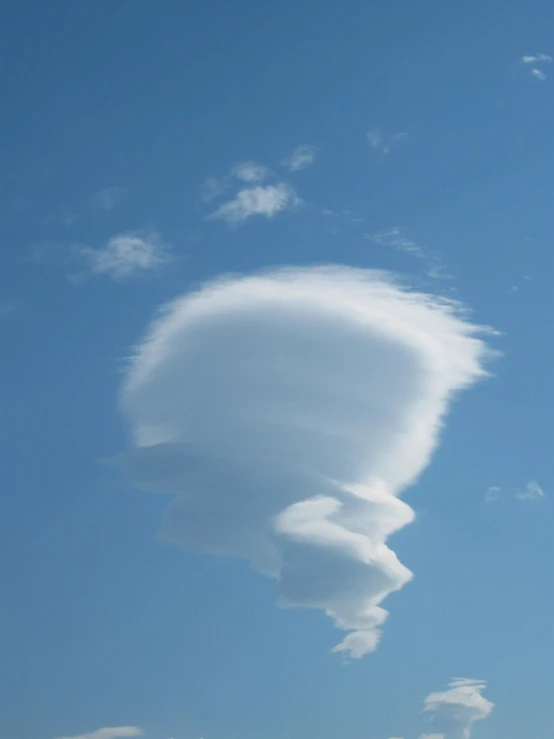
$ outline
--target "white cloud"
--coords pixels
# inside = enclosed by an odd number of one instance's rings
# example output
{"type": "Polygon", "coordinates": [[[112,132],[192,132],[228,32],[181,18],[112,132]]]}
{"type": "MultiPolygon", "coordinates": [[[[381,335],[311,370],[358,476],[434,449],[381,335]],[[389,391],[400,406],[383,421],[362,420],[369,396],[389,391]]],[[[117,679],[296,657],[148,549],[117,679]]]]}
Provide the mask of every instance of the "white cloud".
{"type": "Polygon", "coordinates": [[[408,134],[404,132],[391,135],[385,134],[378,128],[373,128],[366,133],[366,137],[371,148],[372,148],[384,154],[388,154],[395,145],[401,141],[407,138],[408,134]]]}
{"type": "Polygon", "coordinates": [[[292,172],[294,172],[308,168],[314,163],[317,155],[317,147],[310,145],[300,145],[294,149],[291,155],[284,160],[281,164],[292,172]]]}
{"type": "Polygon", "coordinates": [[[447,691],[432,693],[424,700],[424,711],[431,714],[431,721],[439,733],[423,736],[441,739],[467,739],[471,736],[472,726],[475,721],[485,719],[492,711],[494,704],[485,698],[482,694],[487,685],[485,681],[462,678],[457,678],[450,682],[447,691]]]}
{"type": "Polygon", "coordinates": [[[236,165],[233,167],[232,172],[233,176],[244,182],[250,183],[263,181],[269,173],[268,167],[253,161],[247,161],[236,165]]]}
{"type": "Polygon", "coordinates": [[[220,219],[232,224],[237,224],[255,215],[260,215],[272,219],[277,213],[291,208],[300,203],[300,201],[293,188],[284,183],[279,183],[275,185],[257,186],[240,190],[233,199],[221,205],[208,219],[220,219]]]}
{"type": "Polygon", "coordinates": [[[94,196],[94,204],[96,207],[106,211],[112,211],[121,199],[125,192],[125,188],[114,186],[103,189],[94,196]]]}
{"type": "Polygon", "coordinates": [[[141,272],[155,269],[168,260],[166,248],[157,234],[124,233],[111,238],[103,248],[96,249],[86,246],[79,246],[74,249],[87,263],[92,272],[98,274],[105,274],[113,278],[122,278],[131,276],[141,272]]]}
{"type": "Polygon", "coordinates": [[[501,492],[501,488],[498,486],[489,486],[485,494],[485,502],[489,503],[497,501],[500,497],[501,492]]]}
{"type": "Polygon", "coordinates": [[[120,404],[131,427],[135,448],[119,456],[120,464],[134,486],[175,497],[165,512],[160,533],[162,539],[197,550],[246,558],[254,568],[276,580],[280,606],[322,609],[347,635],[334,650],[356,659],[376,648],[387,613],[381,605],[386,596],[408,582],[413,576],[386,544],[389,536],[414,520],[413,510],[397,496],[415,481],[429,463],[453,396],[483,376],[482,361],[488,350],[457,305],[444,299],[408,291],[384,273],[337,267],[282,270],[216,281],[166,306],[139,345],[126,373],[120,404]]]}
{"type": "Polygon", "coordinates": [[[515,496],[518,500],[530,502],[535,501],[542,499],[546,497],[545,493],[536,481],[532,480],[527,483],[525,490],[516,492],[515,496]]]}
{"type": "Polygon", "coordinates": [[[62,739],[122,739],[126,737],[132,737],[141,736],[145,733],[143,730],[137,727],[129,726],[122,726],[118,727],[107,727],[91,732],[71,737],[59,738],[62,739]]]}
{"type": "Polygon", "coordinates": [[[531,75],[537,79],[541,81],[545,81],[547,78],[546,74],[542,71],[534,67],[531,71],[531,75]]]}
{"type": "Polygon", "coordinates": [[[550,63],[554,60],[551,56],[543,53],[538,53],[534,55],[524,55],[521,59],[522,62],[526,64],[531,64],[550,63]]]}

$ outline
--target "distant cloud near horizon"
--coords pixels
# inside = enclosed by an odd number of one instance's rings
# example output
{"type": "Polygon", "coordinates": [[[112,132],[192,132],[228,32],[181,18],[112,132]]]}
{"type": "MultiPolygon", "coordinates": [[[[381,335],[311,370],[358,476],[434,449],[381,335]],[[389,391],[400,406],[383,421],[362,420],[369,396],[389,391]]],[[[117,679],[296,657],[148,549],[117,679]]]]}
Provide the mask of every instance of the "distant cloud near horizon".
{"type": "Polygon", "coordinates": [[[310,145],[300,145],[294,149],[291,155],[282,161],[282,165],[291,172],[299,171],[310,167],[315,161],[318,151],[317,147],[310,145]]]}
{"type": "Polygon", "coordinates": [[[121,726],[117,727],[108,727],[99,729],[92,732],[76,735],[69,737],[61,737],[58,739],[122,739],[132,737],[143,736],[144,732],[141,728],[134,726],[121,726]]]}

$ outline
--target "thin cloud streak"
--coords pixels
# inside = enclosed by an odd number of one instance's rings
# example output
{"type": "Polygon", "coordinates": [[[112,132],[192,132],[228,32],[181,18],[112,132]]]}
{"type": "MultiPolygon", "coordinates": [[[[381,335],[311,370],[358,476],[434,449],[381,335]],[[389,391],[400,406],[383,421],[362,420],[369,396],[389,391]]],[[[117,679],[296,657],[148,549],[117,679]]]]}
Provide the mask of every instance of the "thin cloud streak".
{"type": "Polygon", "coordinates": [[[317,147],[310,145],[300,145],[294,149],[290,156],[283,160],[282,165],[291,172],[303,170],[311,166],[315,162],[317,154],[317,147]]]}
{"type": "Polygon", "coordinates": [[[120,726],[118,727],[108,727],[99,729],[95,731],[83,734],[75,735],[71,737],[61,737],[58,739],[122,739],[132,737],[143,736],[144,732],[141,728],[133,726],[120,726]]]}

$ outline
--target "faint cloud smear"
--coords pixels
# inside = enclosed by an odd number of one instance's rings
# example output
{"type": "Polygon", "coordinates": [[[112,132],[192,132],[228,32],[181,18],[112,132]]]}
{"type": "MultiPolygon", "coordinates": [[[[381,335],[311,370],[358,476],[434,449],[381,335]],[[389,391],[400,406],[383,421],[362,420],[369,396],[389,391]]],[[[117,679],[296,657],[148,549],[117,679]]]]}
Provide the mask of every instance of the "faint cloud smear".
{"type": "Polygon", "coordinates": [[[7,301],[9,302],[0,303],[0,319],[6,318],[12,315],[17,312],[20,308],[20,303],[16,301],[7,301]]]}
{"type": "Polygon", "coordinates": [[[241,190],[236,194],[235,198],[223,204],[214,212],[208,216],[208,220],[223,220],[230,224],[238,224],[256,215],[272,218],[280,212],[292,208],[301,202],[294,189],[284,183],[279,183],[275,185],[258,186],[241,190]]]}
{"type": "Polygon", "coordinates": [[[432,693],[424,700],[424,712],[431,714],[431,722],[438,733],[422,735],[421,739],[469,739],[472,732],[472,726],[475,721],[484,719],[493,711],[494,704],[485,698],[482,693],[488,685],[485,681],[462,678],[455,678],[448,684],[448,691],[432,693]]]}
{"type": "Polygon", "coordinates": [[[248,161],[246,162],[240,163],[234,166],[232,173],[237,179],[248,183],[261,182],[266,178],[269,172],[268,167],[253,161],[248,161]]]}
{"type": "Polygon", "coordinates": [[[96,249],[86,246],[75,247],[75,252],[81,256],[88,264],[90,271],[96,274],[104,274],[114,278],[121,278],[130,277],[139,273],[154,270],[167,261],[167,252],[166,247],[156,233],[143,234],[133,233],[124,233],[111,238],[103,248],[96,249]]]}
{"type": "Polygon", "coordinates": [[[498,486],[490,486],[487,490],[485,494],[485,502],[490,503],[498,501],[500,497],[501,492],[501,488],[498,486]]]}
{"type": "Polygon", "coordinates": [[[126,191],[125,188],[114,186],[103,189],[94,196],[94,205],[98,208],[109,212],[113,210],[120,201],[126,191]]]}
{"type": "Polygon", "coordinates": [[[309,167],[314,163],[317,155],[317,147],[310,145],[300,145],[294,149],[291,155],[282,161],[282,165],[292,172],[300,171],[309,167]]]}
{"type": "Polygon", "coordinates": [[[357,659],[376,649],[387,614],[381,602],[413,577],[387,544],[388,537],[414,520],[414,512],[398,495],[415,481],[429,463],[453,397],[485,375],[482,364],[488,352],[476,326],[466,321],[459,305],[434,296],[405,290],[384,273],[333,266],[318,268],[279,269],[257,275],[216,280],[166,306],[144,336],[129,364],[119,401],[131,428],[134,448],[119,456],[119,465],[136,488],[172,496],[159,532],[164,540],[202,552],[246,558],[254,569],[276,580],[280,607],[322,609],[347,636],[332,651],[357,659]]]}
{"type": "Polygon", "coordinates": [[[407,139],[408,135],[406,132],[399,133],[391,135],[385,134],[378,128],[373,128],[366,133],[366,137],[371,148],[376,150],[384,154],[388,154],[394,146],[403,140],[407,139]]]}
{"type": "Polygon", "coordinates": [[[225,192],[229,185],[229,178],[227,177],[219,178],[211,176],[205,178],[202,188],[202,199],[206,204],[225,192]]]}
{"type": "Polygon", "coordinates": [[[119,727],[110,727],[102,728],[92,732],[69,737],[62,737],[59,739],[122,739],[128,737],[144,736],[144,731],[138,727],[128,726],[121,726],[119,727]]]}
{"type": "Polygon", "coordinates": [[[399,227],[394,227],[382,230],[372,234],[366,234],[366,238],[379,245],[394,249],[396,251],[407,254],[418,259],[423,260],[427,263],[428,273],[428,277],[439,278],[447,278],[451,276],[446,272],[442,257],[436,252],[424,248],[417,244],[414,240],[407,237],[403,228],[399,227]]]}
{"type": "Polygon", "coordinates": [[[541,70],[537,68],[533,68],[531,71],[531,75],[537,79],[541,81],[545,81],[547,78],[546,74],[541,70]]]}
{"type": "Polygon", "coordinates": [[[522,63],[529,65],[533,65],[530,73],[532,76],[540,81],[545,81],[547,77],[546,73],[541,69],[539,67],[546,64],[552,63],[553,59],[551,56],[543,53],[538,53],[533,55],[524,55],[521,59],[522,63]]]}
{"type": "Polygon", "coordinates": [[[525,490],[516,492],[515,495],[516,499],[526,502],[531,502],[540,500],[546,498],[546,494],[536,481],[532,480],[526,484],[525,490]]]}

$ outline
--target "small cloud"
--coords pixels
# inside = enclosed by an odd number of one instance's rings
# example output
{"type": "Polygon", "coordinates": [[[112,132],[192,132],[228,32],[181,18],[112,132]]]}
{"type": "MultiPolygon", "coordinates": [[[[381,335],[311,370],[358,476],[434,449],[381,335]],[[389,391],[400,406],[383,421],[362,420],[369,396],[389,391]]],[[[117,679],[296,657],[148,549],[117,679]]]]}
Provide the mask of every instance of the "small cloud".
{"type": "Polygon", "coordinates": [[[138,273],[155,269],[167,261],[166,247],[156,233],[140,234],[131,232],[118,235],[110,239],[103,248],[96,249],[86,246],[79,246],[74,249],[88,264],[91,271],[96,274],[105,274],[113,278],[122,278],[129,277],[138,273]]]}
{"type": "Polygon", "coordinates": [[[300,171],[309,167],[314,163],[317,155],[317,147],[310,145],[300,145],[294,149],[291,155],[282,161],[282,165],[292,172],[300,171]]]}
{"type": "Polygon", "coordinates": [[[95,731],[70,737],[61,737],[58,739],[121,739],[129,737],[135,737],[144,735],[144,731],[138,727],[130,726],[122,726],[118,727],[108,727],[99,729],[95,731]]]}
{"type": "Polygon", "coordinates": [[[500,498],[501,490],[500,486],[490,486],[487,490],[485,494],[485,502],[487,503],[496,502],[500,498]]]}
{"type": "Polygon", "coordinates": [[[202,188],[202,200],[206,203],[210,202],[217,197],[225,192],[229,185],[229,178],[227,177],[219,178],[210,176],[205,178],[202,188]]]}
{"type": "Polygon", "coordinates": [[[117,186],[111,186],[100,191],[94,196],[93,200],[94,206],[108,212],[113,210],[119,202],[126,191],[125,189],[117,186]]]}
{"type": "Polygon", "coordinates": [[[546,74],[542,71],[537,68],[533,68],[531,71],[531,75],[537,79],[541,81],[545,81],[547,78],[546,74]]]}
{"type": "Polygon", "coordinates": [[[279,183],[275,185],[258,186],[241,190],[236,194],[235,198],[221,205],[215,212],[208,216],[208,220],[223,220],[231,224],[238,224],[252,216],[259,215],[269,218],[273,218],[278,213],[293,207],[301,202],[294,189],[284,183],[279,183]]]}
{"type": "Polygon", "coordinates": [[[241,163],[234,166],[232,170],[232,175],[241,181],[250,183],[263,181],[269,173],[269,169],[265,166],[254,161],[249,161],[241,163]]]}
{"type": "Polygon", "coordinates": [[[404,132],[391,135],[385,134],[375,127],[366,133],[366,137],[369,143],[370,147],[384,154],[388,154],[395,145],[408,137],[408,133],[404,132]]]}
{"type": "Polygon", "coordinates": [[[525,64],[533,64],[548,63],[552,63],[553,59],[551,56],[543,53],[538,53],[534,55],[524,55],[520,60],[525,64]]]}
{"type": "Polygon", "coordinates": [[[331,209],[326,208],[321,211],[323,215],[328,216],[333,216],[338,215],[336,212],[331,209]]]}
{"type": "Polygon", "coordinates": [[[431,722],[438,729],[438,733],[422,735],[427,739],[470,739],[473,722],[487,718],[493,709],[494,704],[482,695],[487,685],[485,681],[462,678],[455,678],[450,682],[447,691],[432,693],[426,697],[423,710],[431,715],[431,722]]]}
{"type": "Polygon", "coordinates": [[[515,498],[521,501],[529,502],[536,501],[546,498],[546,494],[536,481],[532,480],[527,483],[525,490],[521,491],[517,491],[515,494],[515,498]]]}

